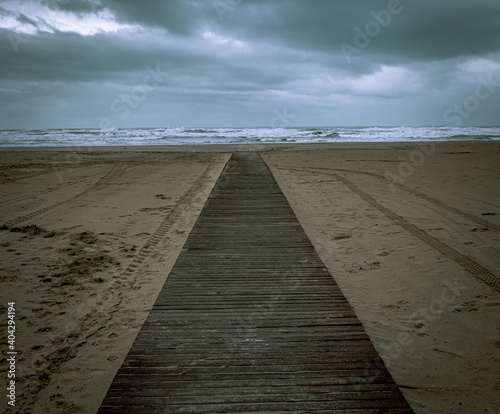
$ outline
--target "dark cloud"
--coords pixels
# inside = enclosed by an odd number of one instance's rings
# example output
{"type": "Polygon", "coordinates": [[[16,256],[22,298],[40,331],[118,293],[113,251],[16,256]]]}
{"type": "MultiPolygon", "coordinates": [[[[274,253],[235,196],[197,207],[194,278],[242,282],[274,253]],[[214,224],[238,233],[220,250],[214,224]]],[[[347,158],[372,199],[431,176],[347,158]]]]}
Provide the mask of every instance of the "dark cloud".
{"type": "Polygon", "coordinates": [[[206,16],[210,19],[209,13],[210,9],[208,1],[190,0],[170,0],[166,1],[150,0],[136,1],[138,0],[125,0],[121,1],[111,0],[103,0],[102,5],[114,11],[118,21],[156,27],[166,28],[169,32],[179,35],[186,35],[198,30],[200,24],[204,21],[206,16]]]}
{"type": "Polygon", "coordinates": [[[104,9],[103,8],[99,1],[77,0],[42,0],[41,4],[53,10],[59,10],[66,11],[78,14],[82,14],[89,13],[97,11],[104,9]]]}
{"type": "MultiPolygon", "coordinates": [[[[0,104],[0,127],[35,125],[43,119],[55,126],[74,122],[81,126],[96,126],[101,118],[108,115],[117,96],[129,93],[147,75],[147,68],[159,68],[168,75],[126,121],[142,127],[144,122],[161,126],[168,111],[168,121],[200,126],[202,120],[216,119],[219,125],[265,125],[273,109],[287,105],[296,111],[297,126],[312,123],[364,124],[368,110],[381,117],[379,124],[442,124],[442,111],[477,85],[479,77],[500,69],[500,3],[495,0],[400,0],[376,0],[368,2],[309,0],[270,1],[264,0],[68,0],[23,1],[18,8],[13,1],[6,0],[0,8],[0,88],[3,98],[0,104]]],[[[470,121],[494,123],[493,97],[470,121]]]]}
{"type": "Polygon", "coordinates": [[[377,21],[377,16],[387,22],[386,27],[379,23],[380,34],[371,39],[370,46],[366,51],[374,58],[388,58],[395,57],[403,61],[424,59],[430,60],[482,54],[499,51],[500,47],[500,2],[488,0],[474,2],[445,0],[402,0],[397,8],[398,14],[388,13],[388,1],[355,2],[347,0],[331,1],[298,0],[294,1],[274,3],[264,2],[259,9],[253,2],[243,2],[230,18],[226,19],[223,30],[229,33],[238,33],[243,37],[270,42],[295,49],[335,54],[339,52],[339,45],[344,42],[354,45],[357,27],[366,33],[366,25],[377,21]]]}

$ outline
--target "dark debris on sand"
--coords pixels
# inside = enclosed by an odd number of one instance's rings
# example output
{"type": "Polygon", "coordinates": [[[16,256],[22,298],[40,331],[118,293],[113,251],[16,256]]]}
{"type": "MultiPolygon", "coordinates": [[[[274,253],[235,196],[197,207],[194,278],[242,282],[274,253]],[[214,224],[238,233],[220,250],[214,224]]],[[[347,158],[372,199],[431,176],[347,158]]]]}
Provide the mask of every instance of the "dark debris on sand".
{"type": "Polygon", "coordinates": [[[14,233],[21,233],[25,234],[29,236],[39,236],[45,238],[50,238],[58,236],[64,234],[63,232],[50,231],[36,225],[29,225],[22,227],[14,227],[8,226],[4,224],[0,226],[0,231],[8,231],[14,233]]]}

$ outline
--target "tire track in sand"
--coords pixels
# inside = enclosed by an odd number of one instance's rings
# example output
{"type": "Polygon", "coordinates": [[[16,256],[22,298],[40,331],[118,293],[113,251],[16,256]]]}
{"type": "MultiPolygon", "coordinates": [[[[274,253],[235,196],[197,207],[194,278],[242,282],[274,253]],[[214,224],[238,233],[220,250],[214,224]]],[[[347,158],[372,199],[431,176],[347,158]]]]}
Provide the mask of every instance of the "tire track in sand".
{"type": "MultiPolygon", "coordinates": [[[[496,291],[500,293],[500,279],[492,272],[477,262],[472,258],[457,251],[448,245],[440,241],[427,233],[422,229],[405,220],[405,219],[381,204],[368,194],[362,190],[349,180],[335,173],[317,172],[319,174],[330,176],[335,178],[346,186],[353,192],[388,217],[391,221],[404,228],[430,246],[437,250],[446,257],[454,261],[474,276],[479,281],[486,284],[496,291]]],[[[291,169],[287,169],[298,171],[312,173],[308,170],[291,169]]]]}
{"type": "MultiPolygon", "coordinates": [[[[114,276],[115,280],[106,289],[77,306],[75,319],[79,327],[78,330],[82,335],[72,337],[68,340],[67,332],[51,333],[43,348],[47,356],[57,356],[66,355],[68,349],[75,350],[87,343],[91,337],[104,330],[113,319],[113,315],[122,310],[119,306],[125,298],[128,292],[133,289],[143,262],[153,253],[160,250],[159,245],[174,224],[179,220],[186,209],[195,199],[206,182],[214,166],[211,163],[180,198],[172,209],[165,217],[152,235],[148,239],[127,268],[114,276]],[[99,325],[91,316],[96,308],[106,309],[106,316],[99,325]],[[133,279],[123,283],[122,279],[133,279]]],[[[104,184],[119,177],[125,171],[114,167],[92,187],[87,190],[92,190],[99,184],[104,184]]],[[[50,372],[54,369],[61,369],[61,364],[71,360],[74,356],[61,362],[57,359],[46,359],[48,366],[44,366],[43,372],[50,372]],[[59,362],[57,366],[53,365],[59,362]]],[[[35,367],[36,375],[40,374],[39,368],[35,367]]]]}
{"type": "MultiPolygon", "coordinates": [[[[32,178],[43,175],[54,173],[54,167],[46,168],[40,171],[21,173],[17,175],[10,177],[0,177],[1,180],[3,180],[2,184],[10,183],[24,179],[28,178],[32,178]]],[[[65,171],[70,169],[73,167],[70,165],[63,167],[58,171],[65,171]]],[[[5,167],[0,167],[0,174],[5,170],[6,170],[12,167],[9,166],[5,167]]],[[[28,164],[25,168],[29,168],[28,164]]],[[[35,168],[37,167],[32,167],[35,168]]]]}
{"type": "Polygon", "coordinates": [[[59,202],[36,210],[10,220],[2,225],[8,228],[12,227],[41,215],[47,213],[68,203],[76,200],[84,196],[90,192],[104,187],[114,180],[121,176],[128,167],[122,164],[113,167],[98,181],[78,194],[67,199],[59,202]]]}
{"type": "Polygon", "coordinates": [[[182,213],[186,211],[188,206],[191,205],[202,189],[211,173],[213,169],[217,168],[216,162],[211,162],[200,175],[191,186],[181,197],[165,217],[154,232],[148,239],[137,253],[128,266],[120,273],[112,277],[117,280],[110,285],[100,300],[101,305],[105,303],[112,302],[111,310],[106,323],[112,319],[112,315],[120,310],[118,307],[124,299],[126,293],[133,289],[137,281],[139,271],[146,260],[150,255],[160,251],[160,243],[165,237],[181,217],[182,213]]]}
{"type": "MultiPolygon", "coordinates": [[[[474,223],[488,228],[494,231],[500,232],[500,226],[487,220],[449,205],[433,197],[408,187],[406,185],[392,181],[381,175],[374,173],[363,171],[356,171],[341,169],[332,169],[328,168],[312,167],[302,171],[312,172],[312,170],[320,170],[336,171],[368,175],[376,177],[412,194],[453,213],[466,219],[474,223]]],[[[318,171],[319,174],[323,172],[318,171]]],[[[300,169],[294,169],[298,171],[300,169]]]]}
{"type": "Polygon", "coordinates": [[[189,189],[185,192],[166,216],[156,230],[148,239],[127,268],[125,272],[130,274],[137,270],[147,257],[157,249],[158,245],[169,231],[174,223],[178,220],[182,212],[189,206],[204,184],[213,166],[210,163],[203,172],[195,181],[189,189]]]}
{"type": "Polygon", "coordinates": [[[20,196],[5,200],[0,200],[0,206],[2,206],[14,203],[23,201],[28,199],[32,199],[41,195],[52,192],[57,191],[69,187],[92,180],[89,178],[85,178],[80,180],[78,180],[67,184],[56,186],[58,187],[52,187],[32,193],[28,195],[20,196]]]}

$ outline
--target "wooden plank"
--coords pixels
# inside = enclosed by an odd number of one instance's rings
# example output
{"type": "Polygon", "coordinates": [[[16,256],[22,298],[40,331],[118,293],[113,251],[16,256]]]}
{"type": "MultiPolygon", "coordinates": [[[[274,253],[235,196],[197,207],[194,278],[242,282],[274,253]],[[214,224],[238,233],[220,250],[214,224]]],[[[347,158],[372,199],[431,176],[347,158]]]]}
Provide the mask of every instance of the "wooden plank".
{"type": "Polygon", "coordinates": [[[348,303],[314,249],[265,163],[256,153],[234,153],[213,189],[148,317],[113,382],[99,410],[100,414],[123,413],[328,413],[412,413],[411,409],[394,382],[348,303]]]}

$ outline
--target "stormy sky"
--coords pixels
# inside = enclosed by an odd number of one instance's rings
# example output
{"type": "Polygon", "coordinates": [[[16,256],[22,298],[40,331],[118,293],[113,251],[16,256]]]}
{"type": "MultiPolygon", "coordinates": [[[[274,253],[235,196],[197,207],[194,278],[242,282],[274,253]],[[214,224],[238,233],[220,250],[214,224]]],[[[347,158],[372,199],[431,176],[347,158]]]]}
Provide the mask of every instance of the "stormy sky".
{"type": "Polygon", "coordinates": [[[148,127],[340,126],[463,125],[491,126],[500,124],[500,0],[123,0],[0,0],[0,128],[73,128],[148,127]]]}

